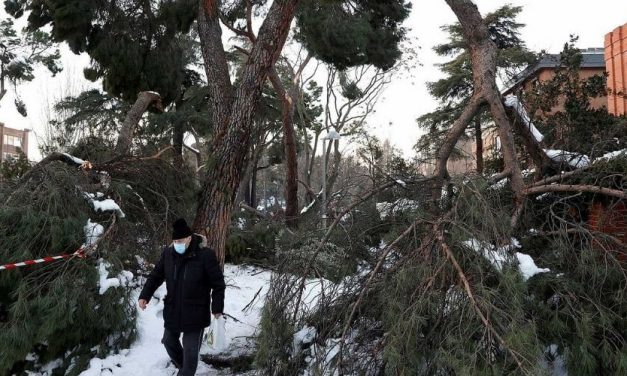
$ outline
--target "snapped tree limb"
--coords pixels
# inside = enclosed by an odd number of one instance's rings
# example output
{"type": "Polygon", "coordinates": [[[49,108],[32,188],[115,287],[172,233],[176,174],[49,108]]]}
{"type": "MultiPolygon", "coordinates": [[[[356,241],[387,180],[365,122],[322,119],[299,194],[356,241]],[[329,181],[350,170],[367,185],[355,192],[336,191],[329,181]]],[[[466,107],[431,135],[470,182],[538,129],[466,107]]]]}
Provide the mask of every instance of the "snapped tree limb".
{"type": "Polygon", "coordinates": [[[129,155],[132,143],[134,131],[142,116],[153,103],[158,110],[163,111],[163,106],[161,102],[161,98],[159,94],[154,92],[145,91],[139,93],[137,99],[127,114],[122,124],[118,137],[115,149],[115,154],[119,156],[129,155]]]}

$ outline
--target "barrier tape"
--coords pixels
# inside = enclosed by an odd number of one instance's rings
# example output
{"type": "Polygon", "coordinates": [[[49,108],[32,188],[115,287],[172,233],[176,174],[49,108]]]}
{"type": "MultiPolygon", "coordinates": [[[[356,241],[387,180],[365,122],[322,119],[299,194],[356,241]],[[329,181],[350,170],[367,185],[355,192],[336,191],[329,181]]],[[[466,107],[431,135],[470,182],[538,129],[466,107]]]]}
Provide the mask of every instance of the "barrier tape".
{"type": "Polygon", "coordinates": [[[15,268],[28,266],[41,263],[47,263],[52,262],[57,260],[68,259],[75,257],[84,258],[86,257],[84,248],[82,247],[78,249],[78,250],[71,254],[63,254],[55,256],[50,256],[38,259],[23,261],[23,262],[4,264],[6,265],[0,265],[0,270],[10,270],[15,268]]]}

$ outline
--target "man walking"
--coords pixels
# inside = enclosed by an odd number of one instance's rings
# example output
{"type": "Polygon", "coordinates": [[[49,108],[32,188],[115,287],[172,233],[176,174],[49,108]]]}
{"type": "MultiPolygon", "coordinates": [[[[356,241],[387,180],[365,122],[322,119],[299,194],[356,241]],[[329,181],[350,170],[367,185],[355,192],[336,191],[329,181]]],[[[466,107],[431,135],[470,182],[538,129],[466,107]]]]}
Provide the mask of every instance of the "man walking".
{"type": "Polygon", "coordinates": [[[193,233],[183,218],[174,221],[172,237],[173,244],[163,250],[160,260],[148,277],[145,285],[139,296],[139,307],[144,310],[156,289],[165,281],[167,288],[167,294],[165,298],[163,315],[165,328],[162,342],[173,363],[179,370],[178,376],[193,376],[197,368],[199,352],[205,326],[209,326],[211,318],[210,311],[217,320],[223,313],[225,284],[223,274],[213,250],[203,245],[203,238],[193,233]],[[181,333],[183,337],[181,346],[180,338],[181,333]]]}

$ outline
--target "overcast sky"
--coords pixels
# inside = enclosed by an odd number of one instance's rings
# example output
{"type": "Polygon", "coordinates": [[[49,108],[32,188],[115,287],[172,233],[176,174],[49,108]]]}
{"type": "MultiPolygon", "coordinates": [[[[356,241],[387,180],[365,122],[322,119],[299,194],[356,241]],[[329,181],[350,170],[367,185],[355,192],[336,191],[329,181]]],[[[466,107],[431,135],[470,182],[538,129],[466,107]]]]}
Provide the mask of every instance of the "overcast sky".
{"type": "MultiPolygon", "coordinates": [[[[388,139],[407,156],[412,155],[412,147],[421,134],[414,121],[418,116],[432,110],[437,104],[428,94],[425,83],[441,77],[436,63],[441,62],[432,50],[433,46],[444,41],[446,36],[438,27],[455,21],[454,15],[443,0],[412,1],[413,10],[405,26],[410,29],[409,36],[418,50],[419,63],[411,71],[411,77],[406,76],[397,78],[389,85],[369,122],[370,131],[382,139],[388,139]]],[[[627,0],[597,0],[593,1],[573,0],[518,0],[512,1],[476,0],[482,15],[507,3],[524,6],[519,21],[527,25],[521,33],[529,48],[538,51],[543,49],[557,54],[572,33],[579,36],[578,48],[603,47],[604,35],[620,25],[627,23],[627,0]]],[[[37,134],[42,134],[46,117],[45,113],[50,104],[67,93],[67,82],[73,82],[74,88],[91,85],[82,78],[82,69],[89,62],[86,56],[75,56],[66,51],[63,61],[65,71],[53,79],[44,71],[37,70],[37,80],[18,86],[20,95],[28,107],[29,115],[25,118],[18,114],[13,105],[14,96],[11,90],[0,103],[0,122],[19,129],[30,128],[37,134]]],[[[35,142],[31,141],[30,154],[32,159],[38,159],[35,142]]],[[[7,17],[2,9],[0,17],[7,17]]]]}

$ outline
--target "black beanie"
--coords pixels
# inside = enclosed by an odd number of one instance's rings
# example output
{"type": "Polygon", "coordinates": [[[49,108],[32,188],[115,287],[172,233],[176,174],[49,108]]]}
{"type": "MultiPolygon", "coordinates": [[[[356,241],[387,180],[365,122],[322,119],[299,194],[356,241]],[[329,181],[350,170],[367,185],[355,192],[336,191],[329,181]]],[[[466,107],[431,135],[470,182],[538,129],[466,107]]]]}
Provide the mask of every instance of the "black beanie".
{"type": "Polygon", "coordinates": [[[182,239],[188,237],[192,235],[192,231],[189,227],[186,222],[184,218],[178,218],[173,224],[173,229],[172,238],[173,240],[182,239]]]}

